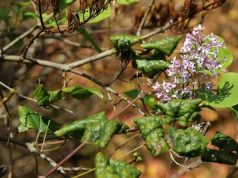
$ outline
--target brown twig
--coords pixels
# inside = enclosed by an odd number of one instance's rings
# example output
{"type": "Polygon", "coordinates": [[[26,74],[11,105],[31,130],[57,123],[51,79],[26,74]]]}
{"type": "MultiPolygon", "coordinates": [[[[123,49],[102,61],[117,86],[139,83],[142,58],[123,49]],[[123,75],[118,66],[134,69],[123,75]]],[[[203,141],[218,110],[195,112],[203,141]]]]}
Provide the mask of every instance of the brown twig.
{"type": "Polygon", "coordinates": [[[140,36],[142,30],[148,16],[152,8],[154,3],[155,3],[155,0],[151,0],[147,9],[142,19],[138,29],[136,33],[137,36],[140,36]]]}
{"type": "Polygon", "coordinates": [[[69,154],[64,158],[52,169],[47,173],[43,176],[45,177],[48,177],[50,175],[56,170],[58,169],[56,168],[58,168],[70,158],[83,147],[86,143],[83,143],[81,144],[69,154]]]}

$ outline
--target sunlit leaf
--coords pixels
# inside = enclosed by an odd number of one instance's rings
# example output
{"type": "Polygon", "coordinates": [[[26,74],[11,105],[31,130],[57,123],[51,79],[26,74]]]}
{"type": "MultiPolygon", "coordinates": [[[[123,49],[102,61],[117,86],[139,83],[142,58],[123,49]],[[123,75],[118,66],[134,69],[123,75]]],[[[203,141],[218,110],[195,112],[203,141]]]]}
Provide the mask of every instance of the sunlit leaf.
{"type": "Polygon", "coordinates": [[[129,5],[137,2],[141,0],[117,0],[116,2],[121,5],[129,5]]]}
{"type": "Polygon", "coordinates": [[[233,56],[231,52],[228,48],[219,48],[218,53],[218,61],[221,61],[222,65],[222,68],[226,68],[232,64],[233,60],[233,56]]]}
{"type": "Polygon", "coordinates": [[[101,21],[106,19],[110,17],[111,15],[111,9],[109,5],[106,9],[105,11],[104,9],[102,13],[101,13],[93,19],[88,22],[90,23],[94,23],[101,22],[101,21]]]}
{"type": "Polygon", "coordinates": [[[155,109],[159,107],[157,105],[158,101],[151,95],[146,95],[143,99],[143,101],[145,105],[151,107],[149,108],[155,109]]]}
{"type": "Polygon", "coordinates": [[[202,92],[200,93],[200,97],[207,103],[205,104],[215,107],[222,108],[226,108],[234,106],[238,104],[238,82],[237,77],[238,79],[238,73],[229,72],[227,73],[226,73],[222,76],[221,77],[218,83],[218,88],[216,93],[212,92],[213,91],[202,92]]]}
{"type": "MultiPolygon", "coordinates": [[[[102,21],[110,17],[111,15],[111,9],[109,5],[105,10],[104,10],[98,15],[94,18],[88,21],[90,22],[87,23],[97,23],[102,21]]],[[[80,16],[80,21],[82,22],[89,17],[90,17],[90,10],[88,9],[87,8],[84,14],[80,11],[79,13],[78,11],[79,18],[80,16]]]]}
{"type": "Polygon", "coordinates": [[[66,87],[61,90],[65,93],[66,93],[71,96],[75,98],[80,100],[83,99],[87,98],[93,94],[94,94],[100,98],[103,98],[103,94],[96,88],[88,87],[83,87],[79,85],[75,85],[75,86],[66,87]]]}

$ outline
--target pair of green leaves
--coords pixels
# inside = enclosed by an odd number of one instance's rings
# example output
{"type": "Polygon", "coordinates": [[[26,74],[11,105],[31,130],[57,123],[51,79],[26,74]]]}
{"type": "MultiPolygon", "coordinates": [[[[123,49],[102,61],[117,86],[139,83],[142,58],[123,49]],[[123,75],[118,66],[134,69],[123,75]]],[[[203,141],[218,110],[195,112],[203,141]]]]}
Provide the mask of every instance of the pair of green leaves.
{"type": "Polygon", "coordinates": [[[163,72],[170,66],[170,62],[169,62],[165,60],[165,56],[169,56],[173,53],[179,42],[181,40],[181,36],[176,36],[172,37],[169,37],[163,38],[159,40],[148,42],[140,45],[144,48],[144,51],[149,51],[152,53],[152,57],[146,57],[140,56],[135,59],[136,68],[142,71],[147,77],[152,78],[157,74],[163,72]]]}
{"type": "Polygon", "coordinates": [[[138,69],[142,71],[147,77],[151,78],[157,74],[164,71],[169,67],[170,63],[166,61],[165,60],[165,56],[170,56],[173,52],[177,46],[182,36],[168,37],[158,40],[149,42],[141,45],[143,47],[144,51],[150,51],[152,55],[152,56],[148,57],[140,56],[141,55],[136,55],[136,52],[131,48],[132,44],[140,41],[140,38],[137,36],[118,34],[120,35],[114,35],[110,38],[118,52],[122,57],[125,56],[130,58],[133,59],[133,66],[138,69]]]}
{"type": "MultiPolygon", "coordinates": [[[[181,36],[176,36],[172,37],[166,37],[159,40],[148,42],[140,45],[146,50],[154,50],[161,54],[168,56],[170,56],[173,52],[177,46],[180,40],[181,40],[181,36]]],[[[132,44],[140,41],[140,37],[131,35],[117,34],[119,35],[114,35],[110,37],[111,40],[117,49],[122,50],[126,48],[131,47],[132,44]]]]}
{"type": "Polygon", "coordinates": [[[194,157],[195,156],[201,155],[204,151],[208,142],[204,135],[198,131],[191,127],[184,130],[180,129],[170,128],[167,134],[162,127],[162,123],[163,119],[157,116],[151,116],[149,117],[145,117],[140,119],[136,119],[135,122],[136,125],[139,129],[141,133],[143,138],[146,142],[147,147],[150,152],[151,152],[153,156],[157,156],[162,153],[168,151],[170,148],[177,153],[182,156],[194,157]]]}
{"type": "Polygon", "coordinates": [[[153,156],[157,156],[160,154],[169,150],[169,147],[167,143],[166,143],[164,131],[161,123],[162,119],[159,117],[153,116],[149,116],[151,117],[146,117],[139,119],[135,119],[134,121],[136,125],[139,129],[142,135],[142,136],[146,143],[146,145],[148,149],[152,154],[153,156]]]}
{"type": "Polygon", "coordinates": [[[105,114],[105,112],[101,112],[96,114],[95,114],[86,118],[82,120],[78,120],[74,121],[71,123],[67,124],[60,129],[56,131],[55,130],[55,135],[60,137],[63,136],[67,136],[67,135],[75,137],[81,139],[82,142],[85,142],[94,144],[102,148],[106,146],[111,139],[114,134],[118,134],[125,133],[128,127],[121,122],[117,120],[108,120],[105,114]]]}
{"type": "Polygon", "coordinates": [[[137,178],[140,176],[141,172],[129,164],[117,160],[109,159],[106,156],[99,152],[100,153],[97,153],[95,160],[95,168],[96,168],[95,172],[96,178],[137,178]]]}
{"type": "Polygon", "coordinates": [[[207,148],[203,154],[202,155],[201,160],[207,162],[214,162],[226,164],[234,165],[237,163],[238,155],[238,143],[232,138],[221,133],[222,132],[217,132],[215,136],[212,139],[212,145],[216,146],[220,149],[219,150],[207,148]]]}
{"type": "Polygon", "coordinates": [[[46,133],[61,137],[62,136],[71,136],[81,140],[83,142],[94,144],[102,148],[106,146],[111,139],[114,134],[125,133],[128,127],[121,122],[117,120],[113,120],[111,121],[106,118],[105,112],[101,112],[88,117],[87,118],[74,121],[66,125],[62,126],[53,120],[47,118],[43,116],[39,113],[34,111],[30,108],[26,106],[19,106],[19,112],[20,122],[18,128],[19,132],[24,132],[30,129],[34,129],[41,133],[46,133]]]}
{"type": "Polygon", "coordinates": [[[79,85],[72,86],[70,87],[66,87],[60,90],[50,91],[45,88],[42,84],[39,84],[35,90],[34,89],[33,95],[36,99],[37,100],[37,104],[41,106],[46,106],[52,103],[60,100],[65,98],[66,96],[70,96],[79,100],[85,99],[89,97],[93,94],[94,94],[100,98],[103,98],[103,96],[101,92],[96,88],[88,87],[83,87],[79,85]]]}

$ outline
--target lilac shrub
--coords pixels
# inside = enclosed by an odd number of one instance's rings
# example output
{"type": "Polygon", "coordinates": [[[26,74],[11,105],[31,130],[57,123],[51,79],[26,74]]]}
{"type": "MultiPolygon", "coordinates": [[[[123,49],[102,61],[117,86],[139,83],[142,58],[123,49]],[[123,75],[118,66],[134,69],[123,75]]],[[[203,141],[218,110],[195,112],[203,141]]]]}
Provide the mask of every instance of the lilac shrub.
{"type": "Polygon", "coordinates": [[[204,27],[201,25],[197,25],[199,26],[194,27],[192,32],[187,34],[186,35],[184,43],[180,51],[180,58],[175,57],[171,60],[171,64],[166,72],[167,79],[161,83],[162,82],[158,82],[152,87],[156,91],[156,95],[159,100],[163,102],[166,102],[172,99],[187,98],[192,98],[196,97],[195,91],[201,89],[212,90],[214,84],[212,81],[212,77],[217,77],[220,71],[223,71],[222,63],[227,59],[218,60],[218,54],[219,48],[225,48],[224,43],[220,38],[212,33],[206,36],[202,34],[204,27]]]}

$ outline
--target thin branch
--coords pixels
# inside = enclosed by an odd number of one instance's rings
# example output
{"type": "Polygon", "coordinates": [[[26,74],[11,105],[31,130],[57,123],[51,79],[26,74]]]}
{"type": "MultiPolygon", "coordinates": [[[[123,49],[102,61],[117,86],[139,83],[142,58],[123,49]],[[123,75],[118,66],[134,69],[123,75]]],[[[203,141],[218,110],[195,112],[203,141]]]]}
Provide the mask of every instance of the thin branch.
{"type": "Polygon", "coordinates": [[[70,72],[77,75],[81,76],[90,80],[97,84],[103,88],[104,88],[104,90],[115,95],[116,96],[120,98],[129,104],[128,108],[130,106],[131,106],[139,112],[140,114],[145,115],[145,113],[136,105],[127,98],[123,96],[119,93],[117,92],[113,89],[102,82],[85,73],[73,70],[70,71],[70,72]]]}
{"type": "Polygon", "coordinates": [[[92,168],[78,167],[71,167],[73,168],[67,167],[62,167],[65,171],[72,172],[86,171],[93,169],[92,168]]]}
{"type": "Polygon", "coordinates": [[[136,34],[138,36],[140,36],[141,32],[143,27],[150,12],[154,3],[155,3],[155,0],[151,0],[149,5],[142,19],[136,34]]]}
{"type": "Polygon", "coordinates": [[[43,176],[48,177],[50,175],[56,170],[64,163],[70,158],[83,147],[86,143],[83,143],[81,144],[69,154],[63,159],[52,169],[47,173],[43,176]]]}
{"type": "MultiPolygon", "coordinates": [[[[6,116],[7,122],[6,124],[9,132],[8,136],[9,138],[13,138],[12,126],[10,116],[9,110],[6,104],[7,103],[3,103],[2,105],[3,111],[4,111],[6,116]]],[[[11,143],[6,144],[8,145],[9,151],[8,155],[9,159],[8,168],[9,172],[8,174],[8,178],[12,178],[13,174],[12,170],[13,168],[13,144],[11,143]]],[[[0,95],[1,99],[5,97],[3,96],[2,91],[0,91],[0,95]]]]}
{"type": "Polygon", "coordinates": [[[25,59],[27,57],[27,53],[29,49],[34,42],[43,32],[43,30],[41,30],[33,37],[25,48],[23,52],[23,58],[25,59]]]}
{"type": "Polygon", "coordinates": [[[36,26],[38,25],[35,26],[31,28],[25,32],[23,33],[8,44],[7,45],[3,47],[2,52],[5,52],[12,47],[18,42],[23,39],[27,36],[33,32],[40,27],[36,26]]]}
{"type": "MultiPolygon", "coordinates": [[[[49,157],[42,153],[39,153],[35,147],[33,145],[35,144],[31,143],[27,143],[23,141],[13,138],[9,138],[1,134],[0,135],[0,142],[4,142],[8,143],[9,142],[14,144],[28,149],[32,154],[36,154],[37,155],[52,166],[53,167],[57,165],[57,163],[49,157]]],[[[60,167],[56,170],[58,171],[62,174],[64,175],[67,173],[61,168],[63,167],[60,167]]]]}
{"type": "MultiPolygon", "coordinates": [[[[25,99],[32,102],[37,103],[37,100],[34,99],[26,96],[19,93],[18,92],[16,89],[12,88],[5,84],[1,81],[0,80],[0,85],[7,89],[8,90],[12,93],[16,94],[18,97],[25,99]]],[[[73,114],[75,113],[71,110],[64,108],[58,106],[53,104],[48,105],[55,109],[59,110],[63,110],[62,109],[67,112],[71,114],[73,114]]]]}
{"type": "Polygon", "coordinates": [[[117,150],[118,150],[124,146],[129,142],[135,138],[139,136],[138,132],[137,134],[134,135],[130,137],[124,142],[116,147],[112,153],[111,152],[110,157],[115,154],[117,150]]]}
{"type": "MultiPolygon", "coordinates": [[[[111,120],[115,119],[124,112],[133,104],[138,100],[142,98],[144,97],[142,96],[145,96],[140,93],[136,98],[125,107],[112,117],[111,120]]],[[[144,112],[143,115],[145,115],[144,112]]]]}

